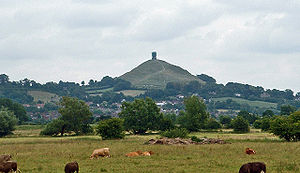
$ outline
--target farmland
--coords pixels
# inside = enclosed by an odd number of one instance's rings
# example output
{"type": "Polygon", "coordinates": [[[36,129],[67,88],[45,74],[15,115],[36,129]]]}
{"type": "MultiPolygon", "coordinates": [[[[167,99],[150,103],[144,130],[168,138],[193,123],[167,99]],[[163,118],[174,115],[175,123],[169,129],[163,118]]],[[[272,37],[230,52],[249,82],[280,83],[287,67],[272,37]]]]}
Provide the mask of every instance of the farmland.
{"type": "Polygon", "coordinates": [[[106,140],[102,141],[100,137],[91,135],[91,136],[50,137],[42,137],[38,136],[38,131],[40,127],[33,127],[27,128],[23,126],[18,128],[17,133],[23,135],[14,135],[0,139],[0,148],[1,154],[8,153],[13,155],[13,159],[17,161],[22,172],[31,172],[29,173],[42,172],[46,173],[55,172],[63,172],[64,166],[67,162],[76,160],[79,164],[80,168],[80,172],[206,172],[214,172],[227,173],[238,172],[239,167],[244,163],[254,161],[262,161],[266,163],[268,172],[273,172],[292,173],[300,171],[300,142],[283,142],[276,137],[268,133],[262,133],[257,130],[253,130],[247,134],[234,134],[227,131],[219,132],[199,132],[191,134],[199,137],[220,138],[232,143],[231,144],[191,145],[175,145],[171,146],[157,145],[143,145],[148,139],[160,137],[157,135],[149,135],[141,136],[133,135],[127,136],[122,140],[106,140]],[[112,158],[103,158],[91,160],[88,158],[95,148],[110,147],[112,158]],[[151,150],[155,152],[154,156],[148,157],[143,156],[132,158],[128,158],[124,156],[126,153],[138,150],[146,151],[151,150]],[[257,153],[256,155],[245,155],[243,150],[247,147],[255,149],[257,153]]]}

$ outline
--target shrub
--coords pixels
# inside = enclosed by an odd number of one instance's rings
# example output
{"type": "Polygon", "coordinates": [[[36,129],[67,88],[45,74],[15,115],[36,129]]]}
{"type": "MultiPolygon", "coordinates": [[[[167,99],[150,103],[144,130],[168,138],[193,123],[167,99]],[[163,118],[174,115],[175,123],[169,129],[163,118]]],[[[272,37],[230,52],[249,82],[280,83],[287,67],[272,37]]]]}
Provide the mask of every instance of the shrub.
{"type": "Polygon", "coordinates": [[[275,118],[275,119],[271,121],[271,126],[270,128],[272,133],[279,136],[281,138],[283,138],[288,141],[299,141],[300,139],[300,111],[298,111],[294,113],[287,117],[285,116],[279,116],[275,118]]]}
{"type": "Polygon", "coordinates": [[[238,116],[232,121],[232,127],[233,125],[234,132],[241,133],[245,133],[250,131],[249,125],[248,121],[243,118],[244,117],[238,116]]]}
{"type": "Polygon", "coordinates": [[[207,123],[206,125],[206,129],[220,129],[221,128],[221,124],[219,122],[212,118],[210,118],[207,123]]]}
{"type": "Polygon", "coordinates": [[[184,128],[175,128],[177,129],[168,130],[161,133],[161,136],[171,138],[178,138],[176,137],[183,138],[187,138],[188,134],[189,134],[188,130],[187,130],[184,128]]]}
{"type": "Polygon", "coordinates": [[[191,139],[192,141],[197,142],[202,142],[204,140],[202,139],[201,139],[195,136],[192,136],[191,139]]]}
{"type": "Polygon", "coordinates": [[[99,122],[97,127],[96,128],[96,132],[101,136],[103,140],[110,139],[121,139],[125,137],[123,122],[124,124],[124,120],[119,118],[112,118],[110,119],[104,120],[99,122]]]}
{"type": "Polygon", "coordinates": [[[13,112],[9,111],[4,109],[5,110],[0,110],[0,137],[1,137],[11,134],[14,129],[15,129],[15,125],[16,125],[18,120],[17,119],[14,115],[13,112]]]}
{"type": "Polygon", "coordinates": [[[60,134],[61,132],[61,130],[64,125],[64,121],[60,119],[55,119],[53,120],[49,123],[47,125],[40,133],[40,135],[52,136],[56,136],[60,134]]]}

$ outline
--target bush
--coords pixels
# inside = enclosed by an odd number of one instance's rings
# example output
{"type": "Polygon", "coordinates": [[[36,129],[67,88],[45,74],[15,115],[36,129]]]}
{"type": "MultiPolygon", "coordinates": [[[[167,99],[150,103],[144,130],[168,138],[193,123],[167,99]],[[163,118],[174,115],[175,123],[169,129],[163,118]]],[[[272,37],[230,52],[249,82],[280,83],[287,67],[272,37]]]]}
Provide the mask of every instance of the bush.
{"type": "Polygon", "coordinates": [[[212,118],[210,118],[207,123],[206,125],[206,129],[220,129],[221,128],[221,124],[219,122],[212,118]]]}
{"type": "Polygon", "coordinates": [[[275,118],[275,119],[271,121],[271,128],[270,126],[271,131],[274,135],[278,135],[281,138],[283,138],[288,141],[299,141],[300,139],[300,111],[298,111],[294,113],[287,117],[285,116],[279,116],[275,118]]]}
{"type": "Polygon", "coordinates": [[[55,119],[53,120],[49,123],[47,125],[40,133],[40,135],[52,136],[56,136],[60,134],[61,132],[61,130],[64,124],[64,121],[59,119],[55,119]]]}
{"type": "Polygon", "coordinates": [[[14,116],[13,112],[9,111],[4,109],[5,110],[0,110],[0,137],[1,137],[11,134],[14,129],[15,129],[15,125],[16,125],[18,121],[16,117],[14,116]]]}
{"type": "Polygon", "coordinates": [[[161,133],[161,136],[171,138],[178,138],[176,137],[183,138],[187,138],[188,134],[189,134],[188,130],[187,130],[184,128],[175,128],[177,129],[168,130],[161,133]]]}
{"type": "Polygon", "coordinates": [[[202,139],[201,139],[195,136],[192,136],[191,139],[192,141],[197,142],[202,142],[204,140],[202,139]]]}
{"type": "Polygon", "coordinates": [[[97,127],[96,128],[97,134],[99,134],[101,136],[103,140],[108,139],[121,139],[125,137],[123,122],[124,124],[124,120],[119,118],[112,118],[110,119],[104,120],[99,122],[97,127]]]}
{"type": "Polygon", "coordinates": [[[243,118],[244,117],[238,116],[233,120],[232,119],[232,124],[234,131],[234,132],[241,133],[245,133],[250,131],[249,125],[248,121],[243,118]]]}

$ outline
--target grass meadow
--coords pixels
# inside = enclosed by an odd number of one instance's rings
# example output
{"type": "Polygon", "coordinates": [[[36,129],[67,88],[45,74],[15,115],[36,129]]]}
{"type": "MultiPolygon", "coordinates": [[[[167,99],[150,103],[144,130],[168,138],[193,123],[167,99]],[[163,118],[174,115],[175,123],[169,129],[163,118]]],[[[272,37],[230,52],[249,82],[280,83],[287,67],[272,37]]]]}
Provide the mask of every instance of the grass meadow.
{"type": "Polygon", "coordinates": [[[186,173],[194,172],[201,173],[237,173],[241,165],[248,162],[257,161],[262,161],[266,163],[267,167],[267,172],[282,173],[293,173],[300,172],[300,142],[285,142],[268,133],[264,133],[254,130],[247,134],[234,134],[227,131],[219,132],[202,132],[190,134],[199,137],[207,137],[220,138],[232,143],[227,144],[187,145],[143,145],[148,139],[160,137],[157,135],[149,135],[141,136],[133,135],[127,136],[122,140],[102,140],[97,136],[43,137],[38,136],[39,128],[33,128],[19,127],[16,134],[5,138],[0,138],[0,154],[11,154],[18,163],[20,170],[24,173],[62,173],[67,162],[75,161],[79,162],[80,172],[84,173],[117,172],[130,172],[134,173],[149,172],[156,172],[167,173],[171,172],[186,173]],[[89,158],[93,150],[101,147],[110,147],[112,158],[102,158],[91,160],[89,158]],[[139,150],[146,151],[151,150],[156,153],[150,157],[144,156],[129,158],[125,157],[125,153],[139,150]],[[246,147],[255,148],[257,155],[246,155],[244,151],[246,147]]]}

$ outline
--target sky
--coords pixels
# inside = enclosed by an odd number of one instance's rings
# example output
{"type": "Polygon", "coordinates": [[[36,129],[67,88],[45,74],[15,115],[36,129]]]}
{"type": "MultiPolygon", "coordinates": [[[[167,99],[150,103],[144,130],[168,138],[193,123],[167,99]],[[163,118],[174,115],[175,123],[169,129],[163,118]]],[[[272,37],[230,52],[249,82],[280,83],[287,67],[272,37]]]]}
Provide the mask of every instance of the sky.
{"type": "Polygon", "coordinates": [[[156,51],[159,59],[184,68],[194,75],[206,74],[215,78],[218,83],[236,82],[264,87],[266,89],[292,89],[295,93],[300,92],[300,0],[176,0],[45,0],[0,0],[0,74],[7,74],[11,81],[17,81],[27,78],[40,83],[64,81],[87,82],[91,79],[100,81],[104,76],[118,77],[151,58],[151,52],[156,51]]]}

